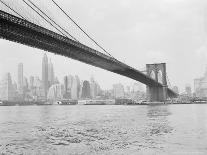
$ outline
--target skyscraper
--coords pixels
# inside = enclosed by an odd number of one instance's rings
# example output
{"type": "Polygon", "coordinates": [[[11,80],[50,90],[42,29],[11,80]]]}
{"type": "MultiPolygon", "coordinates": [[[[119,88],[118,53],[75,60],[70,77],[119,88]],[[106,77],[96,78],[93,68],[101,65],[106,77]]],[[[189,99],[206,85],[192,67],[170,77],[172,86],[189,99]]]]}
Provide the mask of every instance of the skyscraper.
{"type": "Polygon", "coordinates": [[[90,82],[90,92],[91,98],[95,98],[96,96],[96,85],[95,81],[93,77],[91,77],[90,82]]]}
{"type": "Polygon", "coordinates": [[[190,84],[186,84],[185,89],[186,94],[190,97],[191,96],[192,96],[191,88],[190,84]]]}
{"type": "Polygon", "coordinates": [[[93,77],[91,77],[90,84],[90,92],[91,98],[96,98],[97,96],[98,94],[99,96],[100,91],[100,87],[96,81],[95,81],[93,77]]]}
{"type": "Polygon", "coordinates": [[[64,97],[67,98],[71,98],[71,90],[74,78],[72,75],[67,75],[69,76],[64,76],[64,97]]]}
{"type": "Polygon", "coordinates": [[[19,63],[18,66],[18,91],[21,95],[23,92],[23,63],[19,63]]]}
{"type": "Polygon", "coordinates": [[[15,91],[14,91],[11,77],[10,73],[7,73],[3,78],[1,82],[0,80],[0,100],[5,100],[9,101],[14,99],[15,95],[15,91]]]}
{"type": "Polygon", "coordinates": [[[55,77],[54,74],[54,70],[53,65],[51,61],[51,59],[48,66],[48,75],[49,87],[54,84],[55,77]]]}
{"type": "Polygon", "coordinates": [[[46,53],[45,53],[42,60],[42,81],[44,93],[45,99],[47,97],[47,93],[49,85],[48,78],[48,59],[46,53]]]}
{"type": "Polygon", "coordinates": [[[89,81],[84,80],[86,81],[83,82],[82,91],[81,98],[86,99],[91,97],[90,92],[90,85],[89,81]]]}
{"type": "Polygon", "coordinates": [[[124,96],[124,86],[122,84],[118,83],[119,84],[115,84],[113,85],[114,97],[117,98],[123,98],[124,96]]]}
{"type": "Polygon", "coordinates": [[[30,76],[29,87],[30,90],[32,90],[34,86],[34,76],[30,76]]]}
{"type": "Polygon", "coordinates": [[[80,85],[80,81],[78,76],[76,75],[73,79],[73,81],[71,89],[71,99],[78,99],[79,97],[80,85]]]}
{"type": "Polygon", "coordinates": [[[206,66],[206,70],[203,77],[195,79],[194,80],[194,87],[195,95],[198,97],[202,98],[204,98],[202,97],[207,98],[207,68],[206,66]]]}
{"type": "Polygon", "coordinates": [[[61,84],[55,84],[51,86],[48,91],[47,98],[49,100],[55,102],[53,101],[61,100],[63,98],[61,84]]]}

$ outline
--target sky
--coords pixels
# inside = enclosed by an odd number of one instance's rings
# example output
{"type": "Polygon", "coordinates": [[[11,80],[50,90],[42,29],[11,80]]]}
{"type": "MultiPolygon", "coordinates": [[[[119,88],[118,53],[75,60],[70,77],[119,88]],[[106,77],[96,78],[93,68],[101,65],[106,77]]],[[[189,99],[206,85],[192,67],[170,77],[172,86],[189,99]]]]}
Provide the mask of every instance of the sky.
{"type": "MultiPolygon", "coordinates": [[[[125,63],[139,70],[144,70],[146,63],[156,63],[165,62],[167,65],[167,74],[172,86],[177,85],[182,92],[186,84],[190,84],[193,89],[193,79],[202,77],[206,69],[207,61],[207,0],[86,0],[55,0],[76,22],[109,52],[112,56],[125,63]]],[[[24,76],[29,77],[30,75],[41,76],[41,63],[43,55],[46,51],[43,51],[1,39],[0,42],[0,78],[7,72],[11,72],[12,80],[17,81],[17,66],[21,61],[24,65],[24,76]]],[[[54,65],[55,75],[63,82],[63,76],[70,74],[77,75],[84,80],[89,80],[92,75],[103,89],[110,89],[114,83],[123,83],[125,86],[136,81],[83,63],[65,57],[46,52],[49,58],[54,65]]],[[[33,2],[40,5],[42,9],[48,12],[50,16],[58,22],[81,42],[93,48],[99,49],[91,42],[53,5],[50,0],[46,0],[42,2],[39,0],[33,0],[33,2]]],[[[25,10],[27,16],[33,17],[30,12],[26,7],[18,7],[16,4],[15,8],[20,11],[25,10]]],[[[16,0],[5,0],[5,2],[11,2],[16,0]]],[[[34,19],[38,23],[38,19],[34,19]]]]}

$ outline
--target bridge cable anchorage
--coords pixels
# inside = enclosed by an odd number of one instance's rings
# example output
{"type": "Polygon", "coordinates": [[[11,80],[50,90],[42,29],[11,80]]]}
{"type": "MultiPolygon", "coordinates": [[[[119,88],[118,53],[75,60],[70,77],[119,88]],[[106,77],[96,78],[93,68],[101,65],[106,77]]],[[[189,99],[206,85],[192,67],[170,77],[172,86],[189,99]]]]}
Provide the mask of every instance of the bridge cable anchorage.
{"type": "MultiPolygon", "coordinates": [[[[27,0],[37,9],[44,15],[49,19],[51,20],[49,21],[51,21],[63,31],[66,33],[72,38],[76,41],[79,42],[79,41],[68,32],[58,24],[50,17],[45,13],[36,5],[32,2],[33,1],[27,0]]],[[[68,38],[68,37],[67,36],[67,38],[68,38]]]]}
{"type": "Polygon", "coordinates": [[[49,21],[44,17],[37,11],[29,4],[24,0],[21,0],[34,11],[48,23],[59,32],[64,36],[67,37],[64,33],[57,28],[49,21]]]}
{"type": "Polygon", "coordinates": [[[26,18],[24,17],[16,11],[3,1],[1,0],[0,1],[1,3],[11,10],[23,19],[26,20],[26,18]]]}
{"type": "Polygon", "coordinates": [[[75,22],[61,7],[53,0],[51,1],[66,15],[80,30],[91,40],[100,48],[112,58],[115,58],[108,52],[100,45],[91,37],[75,22]]]}

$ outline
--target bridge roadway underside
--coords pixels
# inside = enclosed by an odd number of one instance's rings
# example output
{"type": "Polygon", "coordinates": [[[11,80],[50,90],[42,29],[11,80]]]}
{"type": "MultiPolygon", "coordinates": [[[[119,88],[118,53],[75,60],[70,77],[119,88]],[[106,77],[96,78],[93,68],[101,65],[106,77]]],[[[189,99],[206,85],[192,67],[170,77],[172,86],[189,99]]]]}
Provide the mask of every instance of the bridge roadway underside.
{"type": "MultiPolygon", "coordinates": [[[[91,65],[122,75],[130,78],[145,84],[148,86],[159,87],[163,87],[162,85],[146,75],[139,71],[115,59],[88,47],[80,43],[65,37],[54,32],[44,28],[22,19],[2,11],[0,11],[0,38],[23,44],[28,46],[40,49],[71,58],[91,65]]],[[[175,97],[177,94],[172,91],[169,87],[167,90],[169,97],[175,97]]],[[[16,52],[18,51],[13,51],[16,52]]]]}

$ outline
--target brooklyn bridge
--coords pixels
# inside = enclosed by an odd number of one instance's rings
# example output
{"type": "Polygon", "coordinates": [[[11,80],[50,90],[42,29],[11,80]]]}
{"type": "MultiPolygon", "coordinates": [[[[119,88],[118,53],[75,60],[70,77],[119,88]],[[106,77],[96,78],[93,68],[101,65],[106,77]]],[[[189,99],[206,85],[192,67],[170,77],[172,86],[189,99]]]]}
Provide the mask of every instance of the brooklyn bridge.
{"type": "Polygon", "coordinates": [[[146,74],[118,60],[112,56],[101,46],[94,40],[72,19],[56,2],[52,0],[57,7],[67,16],[69,20],[72,20],[77,27],[98,46],[105,52],[105,54],[88,46],[81,43],[67,31],[62,27],[54,20],[49,16],[49,13],[43,11],[35,4],[29,0],[28,1],[22,0],[23,3],[33,12],[33,16],[38,16],[41,18],[51,26],[53,27],[53,30],[46,28],[48,27],[41,26],[44,24],[33,22],[25,17],[23,13],[18,11],[14,6],[2,0],[0,0],[1,4],[7,9],[0,10],[0,37],[4,39],[28,46],[50,52],[80,61],[87,64],[104,69],[111,72],[127,77],[140,82],[147,86],[147,96],[149,101],[164,101],[169,98],[173,98],[178,96],[169,86],[167,78],[166,63],[146,64],[146,74]]]}

